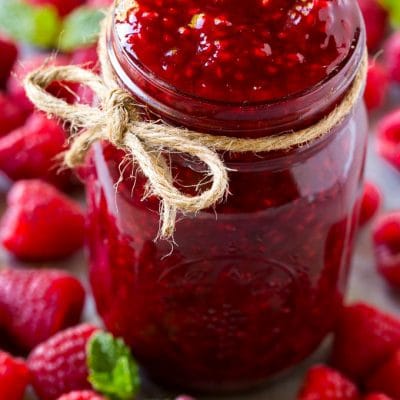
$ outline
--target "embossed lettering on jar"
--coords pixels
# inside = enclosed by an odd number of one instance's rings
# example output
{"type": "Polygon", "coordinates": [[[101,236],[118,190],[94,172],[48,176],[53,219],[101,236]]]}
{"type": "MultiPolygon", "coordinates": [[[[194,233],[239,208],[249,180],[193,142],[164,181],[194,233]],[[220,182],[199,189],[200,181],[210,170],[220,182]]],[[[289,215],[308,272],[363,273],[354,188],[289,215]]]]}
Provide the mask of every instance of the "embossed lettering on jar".
{"type": "MultiPolygon", "coordinates": [[[[344,121],[319,139],[298,148],[260,154],[221,154],[229,169],[229,194],[225,201],[195,215],[180,216],[174,236],[175,244],[155,239],[159,226],[159,200],[153,197],[144,198],[146,180],[121,152],[108,145],[95,145],[86,174],[89,214],[91,281],[98,309],[108,329],[125,339],[149,376],[161,383],[202,390],[233,390],[254,386],[297,364],[313,352],[333,327],[345,291],[357,222],[359,198],[361,193],[367,126],[365,110],[361,96],[344,121]]],[[[138,0],[120,0],[116,7],[113,23],[108,32],[108,54],[119,81],[143,106],[143,118],[159,119],[202,132],[235,137],[260,137],[285,133],[311,126],[327,115],[341,102],[354,81],[365,51],[365,36],[357,3],[353,0],[138,0]]],[[[208,187],[204,164],[174,153],[169,159],[178,188],[191,195],[208,187]]]]}

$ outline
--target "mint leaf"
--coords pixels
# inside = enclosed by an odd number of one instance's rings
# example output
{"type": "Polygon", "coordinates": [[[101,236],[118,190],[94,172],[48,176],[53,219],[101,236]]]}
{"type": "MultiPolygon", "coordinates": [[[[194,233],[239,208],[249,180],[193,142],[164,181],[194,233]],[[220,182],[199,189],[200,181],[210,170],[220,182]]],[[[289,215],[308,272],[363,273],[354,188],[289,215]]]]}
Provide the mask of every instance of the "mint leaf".
{"type": "Polygon", "coordinates": [[[390,15],[391,21],[394,26],[399,27],[400,25],[400,1],[398,0],[380,0],[381,5],[388,10],[388,11],[390,15]]]}
{"type": "Polygon", "coordinates": [[[53,47],[58,37],[59,29],[61,23],[58,15],[55,9],[50,6],[45,6],[39,7],[30,5],[24,1],[14,0],[0,0],[0,28],[16,40],[20,41],[40,47],[47,48],[53,47]]]}
{"type": "Polygon", "coordinates": [[[125,344],[123,340],[114,338],[111,334],[101,332],[96,334],[90,339],[87,349],[87,360],[89,372],[89,380],[94,389],[114,399],[128,400],[133,398],[138,391],[140,387],[139,369],[132,355],[130,350],[125,344]]]}
{"type": "Polygon", "coordinates": [[[83,6],[78,8],[66,17],[64,21],[59,41],[59,49],[66,52],[93,44],[97,40],[100,30],[100,24],[105,15],[103,11],[93,8],[83,6]]]}

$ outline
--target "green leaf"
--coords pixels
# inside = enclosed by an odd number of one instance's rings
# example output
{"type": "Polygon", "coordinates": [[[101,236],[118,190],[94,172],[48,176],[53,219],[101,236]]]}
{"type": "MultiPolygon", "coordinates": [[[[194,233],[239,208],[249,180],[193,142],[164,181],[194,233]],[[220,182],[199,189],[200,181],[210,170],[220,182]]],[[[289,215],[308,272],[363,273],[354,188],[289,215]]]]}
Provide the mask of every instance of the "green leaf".
{"type": "Polygon", "coordinates": [[[94,389],[114,399],[128,400],[133,398],[138,391],[140,387],[139,369],[133,357],[129,348],[127,347],[122,339],[116,339],[108,333],[101,332],[96,334],[90,339],[87,349],[87,360],[89,372],[89,380],[94,389]]]}
{"type": "Polygon", "coordinates": [[[44,48],[48,48],[53,47],[57,40],[61,23],[58,15],[55,9],[50,6],[45,6],[39,7],[30,5],[24,1],[14,0],[0,0],[0,28],[16,40],[44,48]]]}
{"type": "Polygon", "coordinates": [[[390,15],[392,24],[396,27],[400,27],[400,1],[398,0],[379,0],[382,6],[387,9],[390,15]]]}
{"type": "Polygon", "coordinates": [[[62,29],[59,42],[59,50],[68,52],[72,50],[90,45],[96,42],[100,29],[100,24],[105,15],[103,11],[96,9],[83,6],[74,11],[65,18],[62,29]]]}

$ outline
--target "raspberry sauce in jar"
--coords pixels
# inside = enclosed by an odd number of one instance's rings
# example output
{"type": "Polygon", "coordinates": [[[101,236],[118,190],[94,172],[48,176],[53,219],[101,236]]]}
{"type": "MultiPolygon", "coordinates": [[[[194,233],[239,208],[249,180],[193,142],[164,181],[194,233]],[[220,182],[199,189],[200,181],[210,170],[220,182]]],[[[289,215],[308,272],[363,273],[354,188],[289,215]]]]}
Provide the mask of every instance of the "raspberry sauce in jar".
{"type": "MultiPolygon", "coordinates": [[[[313,352],[332,329],[343,300],[356,230],[365,156],[367,120],[362,95],[342,123],[312,143],[282,151],[260,153],[220,154],[229,169],[229,194],[224,201],[195,215],[179,215],[173,241],[155,240],[159,227],[159,200],[154,197],[146,197],[146,180],[124,154],[109,145],[94,145],[87,180],[91,282],[99,313],[110,331],[126,340],[146,373],[159,383],[188,389],[216,391],[242,390],[259,384],[297,364],[313,352]]],[[[109,59],[120,84],[131,92],[143,110],[143,119],[165,120],[170,124],[217,135],[251,138],[282,134],[311,126],[328,114],[340,103],[353,83],[365,51],[365,34],[356,0],[121,0],[117,5],[108,38],[109,59]]],[[[170,154],[171,169],[178,188],[188,194],[195,194],[208,187],[204,165],[184,155],[170,154]]]]}

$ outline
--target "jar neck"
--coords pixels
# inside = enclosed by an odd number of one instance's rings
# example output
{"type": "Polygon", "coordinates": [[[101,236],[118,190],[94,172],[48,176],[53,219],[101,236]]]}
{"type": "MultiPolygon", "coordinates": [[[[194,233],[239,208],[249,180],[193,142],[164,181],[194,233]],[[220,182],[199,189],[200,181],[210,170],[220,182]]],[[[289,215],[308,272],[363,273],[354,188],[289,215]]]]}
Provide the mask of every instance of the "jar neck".
{"type": "Polygon", "coordinates": [[[259,103],[248,103],[236,104],[210,101],[179,92],[168,86],[144,68],[139,62],[132,59],[119,40],[113,23],[108,32],[108,49],[109,59],[120,85],[130,91],[140,104],[146,105],[146,118],[161,119],[171,124],[198,131],[235,137],[259,137],[284,133],[290,131],[302,129],[317,122],[331,111],[343,98],[353,82],[358,71],[365,51],[365,29],[360,13],[359,18],[360,23],[349,54],[337,70],[333,72],[323,81],[304,92],[271,102],[259,103]]]}

